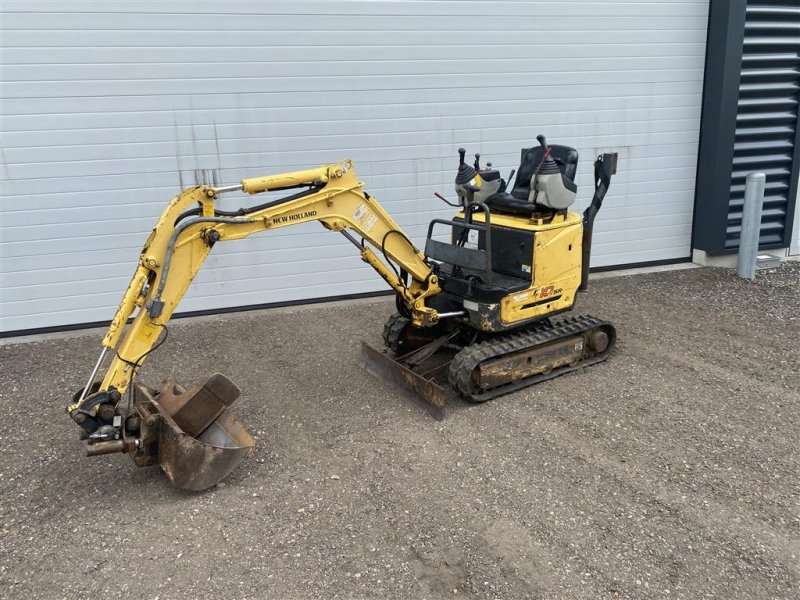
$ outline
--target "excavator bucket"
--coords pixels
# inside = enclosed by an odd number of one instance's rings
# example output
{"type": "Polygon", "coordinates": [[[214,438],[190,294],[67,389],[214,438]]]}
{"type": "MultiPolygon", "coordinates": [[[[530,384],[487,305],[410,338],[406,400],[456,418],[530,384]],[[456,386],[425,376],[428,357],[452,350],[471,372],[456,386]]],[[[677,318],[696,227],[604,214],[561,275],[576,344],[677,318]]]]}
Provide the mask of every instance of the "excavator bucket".
{"type": "Polygon", "coordinates": [[[239,389],[221,374],[215,374],[203,383],[195,384],[187,390],[168,380],[159,392],[137,384],[135,390],[135,405],[141,424],[141,445],[138,452],[130,454],[137,466],[158,465],[173,485],[178,488],[199,491],[214,486],[230,473],[254,448],[256,441],[228,407],[238,398],[239,389]]]}
{"type": "Polygon", "coordinates": [[[428,412],[438,420],[444,419],[449,395],[449,386],[446,381],[447,371],[451,358],[442,352],[436,353],[437,348],[429,346],[401,357],[394,357],[386,351],[377,350],[362,340],[360,366],[378,379],[389,381],[410,392],[413,397],[423,403],[428,412]],[[431,348],[423,356],[421,352],[431,348]]]}

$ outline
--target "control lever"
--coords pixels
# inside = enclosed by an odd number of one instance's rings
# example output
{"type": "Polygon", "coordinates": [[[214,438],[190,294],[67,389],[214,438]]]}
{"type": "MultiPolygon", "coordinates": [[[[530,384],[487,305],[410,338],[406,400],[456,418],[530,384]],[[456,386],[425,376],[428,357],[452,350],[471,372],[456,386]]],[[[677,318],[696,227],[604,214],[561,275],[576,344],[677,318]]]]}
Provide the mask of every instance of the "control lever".
{"type": "Polygon", "coordinates": [[[551,152],[551,148],[547,145],[545,136],[543,134],[539,134],[536,138],[540,145],[544,151],[541,161],[537,167],[534,172],[535,175],[538,175],[546,161],[547,161],[549,157],[551,152]]]}
{"type": "Polygon", "coordinates": [[[476,192],[480,191],[480,188],[472,182],[463,185],[463,187],[467,192],[467,208],[474,203],[474,196],[476,192]]]}
{"type": "Polygon", "coordinates": [[[434,196],[436,197],[450,206],[454,207],[458,207],[462,206],[460,204],[456,204],[449,201],[442,195],[437,192],[434,192],[434,196]]]}
{"type": "Polygon", "coordinates": [[[506,185],[506,189],[509,189],[512,179],[516,173],[516,169],[512,169],[508,176],[506,185]]]}
{"type": "Polygon", "coordinates": [[[474,167],[477,171],[481,170],[479,161],[481,156],[479,152],[474,155],[475,156],[474,167]]]}

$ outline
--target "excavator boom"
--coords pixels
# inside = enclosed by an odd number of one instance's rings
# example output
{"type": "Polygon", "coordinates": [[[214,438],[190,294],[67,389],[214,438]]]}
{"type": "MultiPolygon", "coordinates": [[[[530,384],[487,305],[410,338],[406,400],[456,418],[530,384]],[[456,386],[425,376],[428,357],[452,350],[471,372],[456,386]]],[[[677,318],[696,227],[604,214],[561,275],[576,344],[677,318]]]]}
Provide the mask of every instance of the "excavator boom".
{"type": "Polygon", "coordinates": [[[204,489],[222,478],[254,443],[249,434],[226,409],[238,396],[238,388],[219,373],[187,391],[170,381],[160,392],[137,384],[134,391],[133,380],[148,355],[165,339],[168,322],[215,244],[310,221],[318,221],[328,230],[339,232],[358,248],[361,257],[392,287],[419,328],[436,325],[440,315],[425,302],[440,292],[437,275],[420,252],[374,198],[364,192],[350,160],[307,170],[246,179],[235,185],[221,187],[199,186],[180,192],[166,207],[144,245],[132,279],[102,341],[102,351],[85,387],[74,395],[66,410],[81,429],[82,437],[89,440],[88,455],[128,451],[141,467],[158,462],[173,484],[190,489],[204,489]],[[292,194],[233,212],[217,209],[216,200],[222,194],[239,190],[248,194],[293,190],[292,194]],[[102,378],[98,378],[108,354],[114,354],[102,378]],[[128,402],[121,399],[128,390],[128,402]]]}
{"type": "Polygon", "coordinates": [[[146,356],[152,350],[193,279],[216,243],[244,238],[252,234],[317,220],[328,230],[342,233],[358,247],[362,259],[373,267],[409,307],[417,326],[433,326],[439,318],[436,311],[425,306],[425,300],[439,292],[436,276],[422,254],[374,198],[362,190],[363,183],[357,179],[350,160],[334,165],[325,165],[315,169],[242,180],[239,185],[220,187],[200,186],[184,191],[173,199],[162,213],[142,250],[136,270],[103,340],[104,352],[83,393],[67,409],[73,416],[87,412],[85,404],[90,395],[114,393],[119,396],[126,391],[146,356]],[[233,212],[217,210],[214,202],[220,194],[240,190],[250,194],[299,188],[303,190],[289,196],[233,212]],[[114,351],[115,355],[99,386],[95,386],[95,378],[107,350],[114,351]],[[395,264],[411,277],[409,283],[386,263],[395,264]],[[381,260],[376,252],[380,252],[387,262],[381,260]],[[125,328],[132,315],[134,320],[125,328]]]}

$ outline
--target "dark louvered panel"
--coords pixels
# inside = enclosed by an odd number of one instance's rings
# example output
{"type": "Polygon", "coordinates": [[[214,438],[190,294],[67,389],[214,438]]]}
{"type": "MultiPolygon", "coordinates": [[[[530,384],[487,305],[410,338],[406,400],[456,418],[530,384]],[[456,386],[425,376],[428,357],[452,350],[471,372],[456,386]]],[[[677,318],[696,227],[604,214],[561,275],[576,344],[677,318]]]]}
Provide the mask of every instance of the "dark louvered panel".
{"type": "Polygon", "coordinates": [[[728,250],[738,248],[741,229],[742,207],[746,174],[756,171],[766,173],[767,179],[760,242],[762,246],[780,245],[786,243],[790,202],[789,193],[792,186],[792,174],[798,123],[798,107],[800,103],[800,6],[796,0],[748,0],[747,4],[735,134],[733,162],[725,245],[728,250]]]}

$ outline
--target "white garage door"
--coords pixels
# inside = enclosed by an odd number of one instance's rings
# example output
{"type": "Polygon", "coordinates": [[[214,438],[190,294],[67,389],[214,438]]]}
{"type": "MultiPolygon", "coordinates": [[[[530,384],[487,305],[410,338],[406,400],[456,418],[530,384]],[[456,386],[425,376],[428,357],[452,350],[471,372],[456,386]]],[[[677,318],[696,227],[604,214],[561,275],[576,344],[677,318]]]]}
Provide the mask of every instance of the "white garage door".
{"type": "MultiPolygon", "coordinates": [[[[2,1],[2,332],[109,320],[132,271],[140,246],[165,203],[183,185],[195,184],[195,169],[217,169],[223,182],[354,158],[359,177],[416,241],[423,240],[428,219],[448,213],[432,195],[435,190],[451,196],[459,145],[480,153],[505,173],[517,165],[520,147],[532,145],[540,132],[552,142],[576,146],[581,154],[578,181],[581,208],[591,196],[592,156],[604,150],[620,152],[619,169],[596,225],[593,267],[688,257],[702,86],[708,0],[662,1],[423,2],[79,1],[2,1]]],[[[343,239],[311,224],[217,246],[180,308],[189,311],[363,293],[386,288],[343,239]]],[[[248,199],[226,196],[222,208],[235,209],[248,199]]]]}

